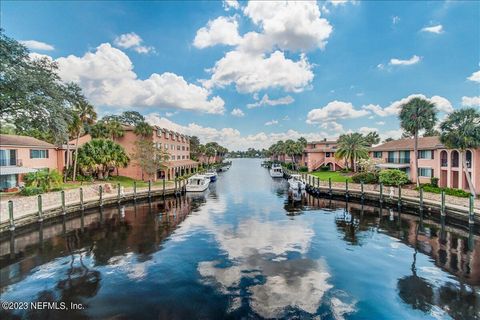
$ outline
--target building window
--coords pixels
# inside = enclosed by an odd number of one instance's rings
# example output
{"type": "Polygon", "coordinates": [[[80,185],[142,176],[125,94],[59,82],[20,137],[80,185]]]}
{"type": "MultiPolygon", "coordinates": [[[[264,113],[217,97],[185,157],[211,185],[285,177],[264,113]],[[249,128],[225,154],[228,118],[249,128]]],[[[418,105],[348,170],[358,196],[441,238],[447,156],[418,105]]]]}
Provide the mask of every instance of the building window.
{"type": "Polygon", "coordinates": [[[170,146],[172,151],[173,149],[174,151],[174,145],[172,144],[170,146]]]}
{"type": "Polygon", "coordinates": [[[433,177],[433,169],[431,168],[419,168],[419,176],[422,177],[433,177]]]}
{"type": "Polygon", "coordinates": [[[184,157],[186,156],[182,155],[182,160],[186,158],[184,157]]]}
{"type": "Polygon", "coordinates": [[[182,151],[185,151],[185,146],[182,146],[182,151]]]}
{"type": "Polygon", "coordinates": [[[10,150],[0,150],[0,166],[13,166],[17,165],[16,150],[12,149],[10,150]]]}
{"type": "Polygon", "coordinates": [[[418,157],[420,159],[433,159],[433,151],[431,150],[419,150],[418,157]]]}
{"type": "Polygon", "coordinates": [[[326,157],[330,157],[330,155],[331,157],[330,152],[326,152],[326,157]]]}
{"type": "Polygon", "coordinates": [[[382,158],[382,152],[380,151],[374,151],[373,153],[373,157],[376,158],[382,158]]]}
{"type": "Polygon", "coordinates": [[[180,145],[177,145],[177,151],[180,151],[180,145]]]}
{"type": "Polygon", "coordinates": [[[167,150],[168,150],[168,145],[166,142],[164,145],[164,149],[167,150]]]}
{"type": "Polygon", "coordinates": [[[33,159],[44,159],[49,157],[48,150],[39,150],[31,149],[30,152],[30,158],[33,159]]]}

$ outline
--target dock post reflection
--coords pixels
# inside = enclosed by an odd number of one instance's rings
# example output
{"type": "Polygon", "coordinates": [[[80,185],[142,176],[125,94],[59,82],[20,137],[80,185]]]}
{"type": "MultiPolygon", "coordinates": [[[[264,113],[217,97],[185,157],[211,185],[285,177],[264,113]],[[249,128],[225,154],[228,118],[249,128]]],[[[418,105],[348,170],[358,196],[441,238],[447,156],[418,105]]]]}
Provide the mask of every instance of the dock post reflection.
{"type": "Polygon", "coordinates": [[[66,214],[65,201],[65,191],[63,190],[62,189],[60,193],[61,197],[61,204],[62,214],[64,215],[66,214]]]}
{"type": "Polygon", "coordinates": [[[43,227],[43,223],[42,221],[39,225],[39,247],[41,252],[43,251],[44,247],[44,236],[43,227]]]}
{"type": "Polygon", "coordinates": [[[9,245],[10,251],[10,259],[12,259],[12,261],[15,257],[15,232],[13,229],[10,233],[10,247],[9,245]]]}

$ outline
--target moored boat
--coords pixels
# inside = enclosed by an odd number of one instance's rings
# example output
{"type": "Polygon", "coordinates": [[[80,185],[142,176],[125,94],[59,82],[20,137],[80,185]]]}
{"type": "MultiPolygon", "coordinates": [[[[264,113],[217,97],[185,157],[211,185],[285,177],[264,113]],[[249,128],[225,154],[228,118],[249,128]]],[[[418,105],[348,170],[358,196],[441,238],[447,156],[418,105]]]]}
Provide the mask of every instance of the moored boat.
{"type": "Polygon", "coordinates": [[[282,178],[284,174],[283,171],[282,167],[278,164],[273,164],[269,172],[272,178],[282,178]]]}
{"type": "Polygon", "coordinates": [[[212,170],[209,170],[203,174],[205,176],[209,178],[211,182],[215,182],[217,178],[217,173],[214,169],[210,169],[212,170]]]}
{"type": "Polygon", "coordinates": [[[288,178],[289,187],[294,190],[305,190],[306,185],[305,184],[301,179],[301,175],[297,174],[292,174],[290,178],[289,180],[288,178]]]}
{"type": "Polygon", "coordinates": [[[210,183],[210,178],[204,175],[195,175],[189,178],[188,177],[187,183],[184,189],[188,192],[200,192],[205,191],[208,187],[210,183]]]}

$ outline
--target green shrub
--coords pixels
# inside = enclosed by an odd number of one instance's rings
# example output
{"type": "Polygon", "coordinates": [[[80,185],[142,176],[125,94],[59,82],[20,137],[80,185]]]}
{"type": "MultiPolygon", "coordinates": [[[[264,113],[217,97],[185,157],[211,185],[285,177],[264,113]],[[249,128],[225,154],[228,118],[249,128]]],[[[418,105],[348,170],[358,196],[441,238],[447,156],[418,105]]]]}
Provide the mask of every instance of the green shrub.
{"type": "Polygon", "coordinates": [[[391,186],[395,186],[407,184],[409,181],[409,179],[406,173],[400,170],[396,169],[388,169],[384,170],[381,170],[379,174],[379,182],[385,184],[383,185],[391,186]]]}
{"type": "Polygon", "coordinates": [[[25,187],[21,190],[20,194],[26,196],[31,196],[36,195],[44,193],[43,192],[42,188],[36,187],[25,187]]]}
{"type": "MultiPolygon", "coordinates": [[[[421,186],[425,192],[430,192],[440,194],[442,190],[444,190],[446,195],[454,196],[458,197],[467,198],[470,196],[470,193],[460,189],[446,188],[435,187],[429,184],[425,184],[421,186]]],[[[418,188],[415,189],[418,190],[418,188]]]]}
{"type": "Polygon", "coordinates": [[[308,167],[306,166],[299,166],[299,171],[302,172],[308,172],[308,167]]]}
{"type": "Polygon", "coordinates": [[[352,181],[356,183],[361,183],[362,181],[367,184],[374,184],[378,183],[379,179],[379,177],[377,173],[371,172],[360,172],[362,173],[358,173],[353,176],[352,177],[352,181]]]}
{"type": "Polygon", "coordinates": [[[330,166],[326,165],[324,165],[320,167],[319,170],[322,171],[330,171],[330,166]]]}
{"type": "Polygon", "coordinates": [[[433,187],[437,187],[438,189],[438,186],[439,178],[435,177],[432,177],[431,180],[430,185],[433,187]]]}
{"type": "Polygon", "coordinates": [[[38,171],[30,173],[25,174],[24,179],[23,177],[26,187],[35,187],[39,188],[43,190],[43,192],[49,191],[60,186],[62,181],[62,177],[60,173],[56,170],[47,171],[43,170],[38,170],[38,171]]]}

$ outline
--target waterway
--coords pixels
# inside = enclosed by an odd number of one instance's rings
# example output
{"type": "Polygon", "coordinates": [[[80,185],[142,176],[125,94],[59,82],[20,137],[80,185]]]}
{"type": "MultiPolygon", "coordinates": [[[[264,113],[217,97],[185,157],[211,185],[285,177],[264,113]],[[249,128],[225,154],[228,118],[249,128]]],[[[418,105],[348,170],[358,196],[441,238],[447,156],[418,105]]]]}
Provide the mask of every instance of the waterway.
{"type": "Polygon", "coordinates": [[[288,202],[288,184],[282,179],[272,179],[257,159],[235,159],[230,170],[219,174],[218,180],[203,194],[133,203],[90,211],[43,225],[2,238],[0,245],[0,300],[12,302],[74,302],[83,308],[72,310],[5,310],[0,308],[0,319],[255,319],[260,318],[335,319],[480,319],[480,239],[473,231],[443,227],[438,223],[390,210],[350,203],[308,197],[297,203],[288,202]]]}

